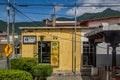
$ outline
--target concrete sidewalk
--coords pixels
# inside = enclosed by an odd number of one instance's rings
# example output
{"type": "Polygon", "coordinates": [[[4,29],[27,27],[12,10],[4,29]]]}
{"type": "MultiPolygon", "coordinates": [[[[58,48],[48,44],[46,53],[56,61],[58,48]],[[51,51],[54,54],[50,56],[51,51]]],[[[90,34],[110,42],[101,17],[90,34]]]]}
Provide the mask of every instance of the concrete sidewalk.
{"type": "Polygon", "coordinates": [[[89,76],[50,76],[52,77],[48,77],[47,80],[94,80],[89,76]]]}
{"type": "Polygon", "coordinates": [[[71,72],[66,72],[68,73],[64,72],[59,72],[61,73],[53,73],[52,76],[48,77],[47,80],[93,80],[91,76],[81,76],[80,72],[75,75],[71,72]]]}

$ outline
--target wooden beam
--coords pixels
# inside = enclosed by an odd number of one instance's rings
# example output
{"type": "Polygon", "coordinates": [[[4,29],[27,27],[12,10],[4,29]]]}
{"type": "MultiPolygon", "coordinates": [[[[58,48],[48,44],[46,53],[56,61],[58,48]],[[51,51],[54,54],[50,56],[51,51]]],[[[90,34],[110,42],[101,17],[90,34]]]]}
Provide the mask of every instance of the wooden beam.
{"type": "Polygon", "coordinates": [[[98,42],[104,42],[105,41],[104,38],[98,38],[100,39],[96,39],[93,41],[98,42]]]}

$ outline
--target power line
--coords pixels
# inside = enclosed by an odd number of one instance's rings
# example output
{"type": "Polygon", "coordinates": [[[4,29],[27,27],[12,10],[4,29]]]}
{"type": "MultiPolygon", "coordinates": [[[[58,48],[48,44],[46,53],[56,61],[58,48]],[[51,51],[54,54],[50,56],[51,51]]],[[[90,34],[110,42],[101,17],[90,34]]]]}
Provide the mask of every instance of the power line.
{"type": "Polygon", "coordinates": [[[0,5],[7,5],[7,3],[0,3],[0,5]]]}
{"type": "Polygon", "coordinates": [[[82,4],[87,4],[89,5],[84,5],[78,4],[74,5],[76,4],[17,4],[15,5],[23,7],[36,6],[53,6],[66,7],[76,7],[74,6],[79,7],[101,7],[99,6],[107,7],[105,6],[109,7],[107,6],[116,7],[120,6],[120,3],[84,3],[82,4]]]}
{"type": "MultiPolygon", "coordinates": [[[[52,13],[41,13],[29,12],[23,12],[26,13],[33,14],[44,15],[52,15],[52,13]]],[[[68,15],[64,15],[60,14],[56,14],[54,15],[62,16],[66,16],[71,17],[68,15]]]]}
{"type": "Polygon", "coordinates": [[[37,26],[41,26],[41,25],[35,22],[29,17],[16,8],[14,6],[13,7],[11,3],[11,7],[13,8],[18,12],[30,20],[37,26]]]}
{"type": "MultiPolygon", "coordinates": [[[[54,6],[67,7],[76,7],[74,6],[79,7],[95,7],[104,6],[104,7],[108,6],[115,7],[120,6],[120,3],[84,3],[70,4],[53,4],[49,1],[51,0],[48,0],[49,4],[29,4],[31,3],[27,4],[19,4],[17,3],[14,5],[23,7],[36,6],[54,6]],[[87,5],[82,5],[84,4],[89,4],[87,5]]],[[[0,3],[0,5],[7,5],[7,3],[0,3]]],[[[11,4],[13,4],[12,2],[11,4]]]]}

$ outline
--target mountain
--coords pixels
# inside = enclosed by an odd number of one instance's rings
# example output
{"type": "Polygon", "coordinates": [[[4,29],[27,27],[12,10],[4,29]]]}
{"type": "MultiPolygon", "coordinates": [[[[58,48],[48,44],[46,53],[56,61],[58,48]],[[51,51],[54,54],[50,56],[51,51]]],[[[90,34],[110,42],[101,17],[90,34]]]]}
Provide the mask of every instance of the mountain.
{"type": "MultiPolygon", "coordinates": [[[[104,12],[92,13],[86,13],[82,15],[77,17],[77,21],[80,22],[84,20],[94,19],[107,17],[114,16],[120,16],[120,11],[113,10],[109,8],[103,11],[104,12]]],[[[20,33],[19,27],[40,27],[45,26],[45,23],[43,22],[37,22],[39,21],[32,23],[34,22],[19,22],[15,23],[15,31],[16,33],[20,33]]],[[[0,20],[0,31],[6,31],[7,23],[5,22],[0,20]]],[[[74,20],[74,18],[70,18],[60,17],[55,20],[60,21],[69,21],[74,20]]],[[[11,28],[12,24],[10,24],[10,33],[12,29],[11,28]]]]}
{"type": "Polygon", "coordinates": [[[7,23],[1,20],[0,21],[0,31],[6,31],[6,29],[7,23]]]}
{"type": "MultiPolygon", "coordinates": [[[[15,23],[15,33],[21,34],[20,33],[19,27],[41,27],[46,25],[44,24],[46,23],[37,21],[35,22],[19,22],[15,23]]],[[[7,31],[7,23],[3,21],[0,21],[0,31],[7,31]]],[[[10,23],[10,34],[12,30],[12,23],[10,23]]]]}
{"type": "MultiPolygon", "coordinates": [[[[120,16],[120,11],[113,10],[109,8],[108,8],[102,12],[94,13],[86,13],[82,15],[77,17],[77,21],[80,22],[86,20],[93,19],[102,18],[114,16],[120,16]]],[[[69,20],[75,20],[71,18],[67,18],[67,19],[62,17],[62,21],[64,18],[64,21],[69,20]]],[[[57,20],[61,20],[60,16],[57,20]]]]}
{"type": "Polygon", "coordinates": [[[45,23],[44,22],[36,21],[34,23],[32,22],[20,22],[15,24],[15,27],[16,33],[20,33],[19,27],[41,27],[45,26],[45,23]]]}
{"type": "Polygon", "coordinates": [[[59,21],[72,21],[73,19],[62,17],[60,17],[55,20],[59,21]]]}

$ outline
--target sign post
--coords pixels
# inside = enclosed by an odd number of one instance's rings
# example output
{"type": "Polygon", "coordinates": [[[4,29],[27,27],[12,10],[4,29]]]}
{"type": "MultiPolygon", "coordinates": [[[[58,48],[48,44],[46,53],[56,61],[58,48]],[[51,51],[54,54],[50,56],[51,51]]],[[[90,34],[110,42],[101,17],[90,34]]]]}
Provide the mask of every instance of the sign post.
{"type": "Polygon", "coordinates": [[[12,45],[11,44],[7,44],[4,50],[5,50],[5,55],[7,58],[7,66],[9,69],[9,56],[13,51],[12,45]]]}
{"type": "Polygon", "coordinates": [[[7,44],[5,48],[5,56],[7,57],[11,54],[13,50],[11,44],[7,44]]]}

